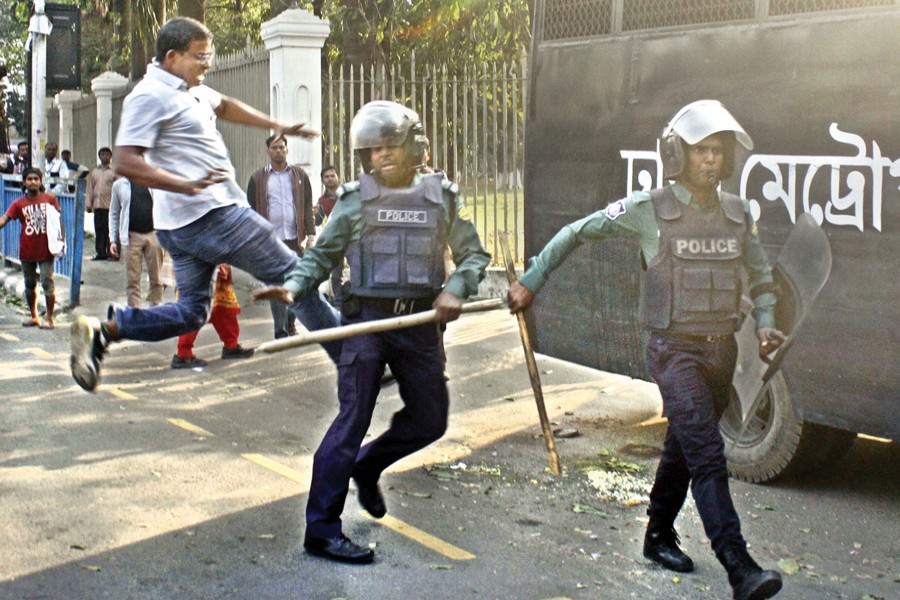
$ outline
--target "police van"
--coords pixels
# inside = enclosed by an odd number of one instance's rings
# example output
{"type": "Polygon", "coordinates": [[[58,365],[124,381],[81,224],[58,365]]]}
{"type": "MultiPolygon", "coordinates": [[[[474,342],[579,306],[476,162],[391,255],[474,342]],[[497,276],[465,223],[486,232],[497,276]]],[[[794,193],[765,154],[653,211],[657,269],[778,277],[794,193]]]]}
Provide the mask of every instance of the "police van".
{"type": "MultiPolygon", "coordinates": [[[[749,399],[736,396],[721,422],[732,476],[758,483],[836,461],[859,434],[900,440],[900,161],[900,4],[892,0],[737,0],[730,2],[651,0],[535,0],[525,136],[525,256],[534,256],[561,227],[635,191],[664,186],[657,137],[676,109],[700,98],[720,100],[753,138],[754,150],[738,155],[734,174],[721,188],[748,199],[765,248],[774,264],[797,221],[813,219],[827,238],[831,268],[828,279],[812,306],[800,308],[788,281],[780,281],[779,326],[790,331],[808,308],[791,347],[740,435],[749,399]]],[[[536,343],[541,352],[596,368],[649,379],[643,360],[643,334],[637,318],[639,258],[637,245],[618,239],[582,246],[560,269],[533,305],[540,324],[536,343]]]]}

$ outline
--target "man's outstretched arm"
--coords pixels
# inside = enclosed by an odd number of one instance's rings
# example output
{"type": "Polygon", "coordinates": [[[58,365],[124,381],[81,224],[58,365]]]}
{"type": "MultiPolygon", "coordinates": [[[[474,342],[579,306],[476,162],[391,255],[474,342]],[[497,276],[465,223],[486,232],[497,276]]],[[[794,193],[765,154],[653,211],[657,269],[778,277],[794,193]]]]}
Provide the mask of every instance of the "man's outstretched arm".
{"type": "Polygon", "coordinates": [[[320,132],[307,128],[305,122],[293,125],[287,125],[256,109],[239,100],[222,95],[221,101],[215,111],[218,117],[228,121],[244,125],[273,130],[277,133],[288,135],[296,135],[306,138],[313,138],[319,136],[320,132]]]}

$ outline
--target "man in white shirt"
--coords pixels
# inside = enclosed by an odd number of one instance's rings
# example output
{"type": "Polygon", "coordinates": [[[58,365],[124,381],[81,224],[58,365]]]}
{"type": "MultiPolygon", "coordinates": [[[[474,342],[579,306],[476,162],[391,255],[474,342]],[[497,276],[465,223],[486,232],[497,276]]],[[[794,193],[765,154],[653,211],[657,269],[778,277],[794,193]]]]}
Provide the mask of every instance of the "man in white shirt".
{"type": "MultiPolygon", "coordinates": [[[[217,266],[224,263],[244,270],[265,283],[281,285],[300,258],[277,238],[272,225],[248,207],[246,196],[236,183],[228,151],[215,125],[218,118],[241,124],[272,130],[279,134],[313,137],[320,135],[301,124],[287,125],[237,100],[222,95],[201,83],[212,61],[212,34],[200,21],[181,17],[168,21],[159,31],[154,62],[148,66],[146,75],[125,100],[115,145],[117,173],[154,190],[153,220],[160,243],[172,258],[179,295],[178,301],[148,308],[110,307],[104,324],[95,318],[79,316],[72,325],[72,351],[70,364],[73,377],[84,390],[95,391],[100,379],[100,364],[110,342],[125,339],[159,341],[197,330],[207,322],[211,300],[209,283],[217,266]]],[[[307,330],[338,326],[340,317],[319,294],[312,294],[308,299],[290,306],[307,330]]],[[[322,344],[334,362],[340,357],[340,341],[322,344]]]]}
{"type": "Polygon", "coordinates": [[[45,166],[44,171],[47,178],[47,183],[51,193],[58,194],[67,192],[67,181],[70,176],[69,170],[64,160],[58,156],[58,143],[50,141],[45,146],[45,166]]]}

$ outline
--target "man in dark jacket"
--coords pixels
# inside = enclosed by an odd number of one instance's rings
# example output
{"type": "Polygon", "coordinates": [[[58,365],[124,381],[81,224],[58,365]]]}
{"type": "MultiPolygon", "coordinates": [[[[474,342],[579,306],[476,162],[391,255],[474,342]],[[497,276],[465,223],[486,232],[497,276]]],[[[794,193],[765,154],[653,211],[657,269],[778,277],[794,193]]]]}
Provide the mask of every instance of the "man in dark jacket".
{"type": "MultiPolygon", "coordinates": [[[[272,135],[265,140],[270,163],[252,174],[248,183],[247,192],[249,205],[263,217],[271,222],[279,239],[301,256],[304,248],[311,247],[315,242],[315,223],[313,215],[311,186],[307,175],[303,169],[287,162],[288,150],[285,135],[272,135]]],[[[276,339],[296,333],[294,314],[281,302],[270,302],[274,325],[274,334],[276,339]]]]}

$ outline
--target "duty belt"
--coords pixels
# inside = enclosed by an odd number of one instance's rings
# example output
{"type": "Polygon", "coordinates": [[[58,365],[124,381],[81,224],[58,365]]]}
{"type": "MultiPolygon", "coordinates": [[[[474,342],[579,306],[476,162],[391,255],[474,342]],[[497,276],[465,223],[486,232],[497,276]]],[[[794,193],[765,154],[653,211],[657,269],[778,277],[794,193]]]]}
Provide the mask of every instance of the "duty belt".
{"type": "Polygon", "coordinates": [[[431,310],[435,297],[415,298],[392,298],[370,297],[359,297],[360,303],[365,306],[397,315],[406,315],[431,310]]]}
{"type": "Polygon", "coordinates": [[[734,334],[714,335],[693,334],[668,330],[650,329],[651,333],[663,337],[667,337],[684,340],[698,342],[718,342],[725,341],[734,337],[734,334]]]}

